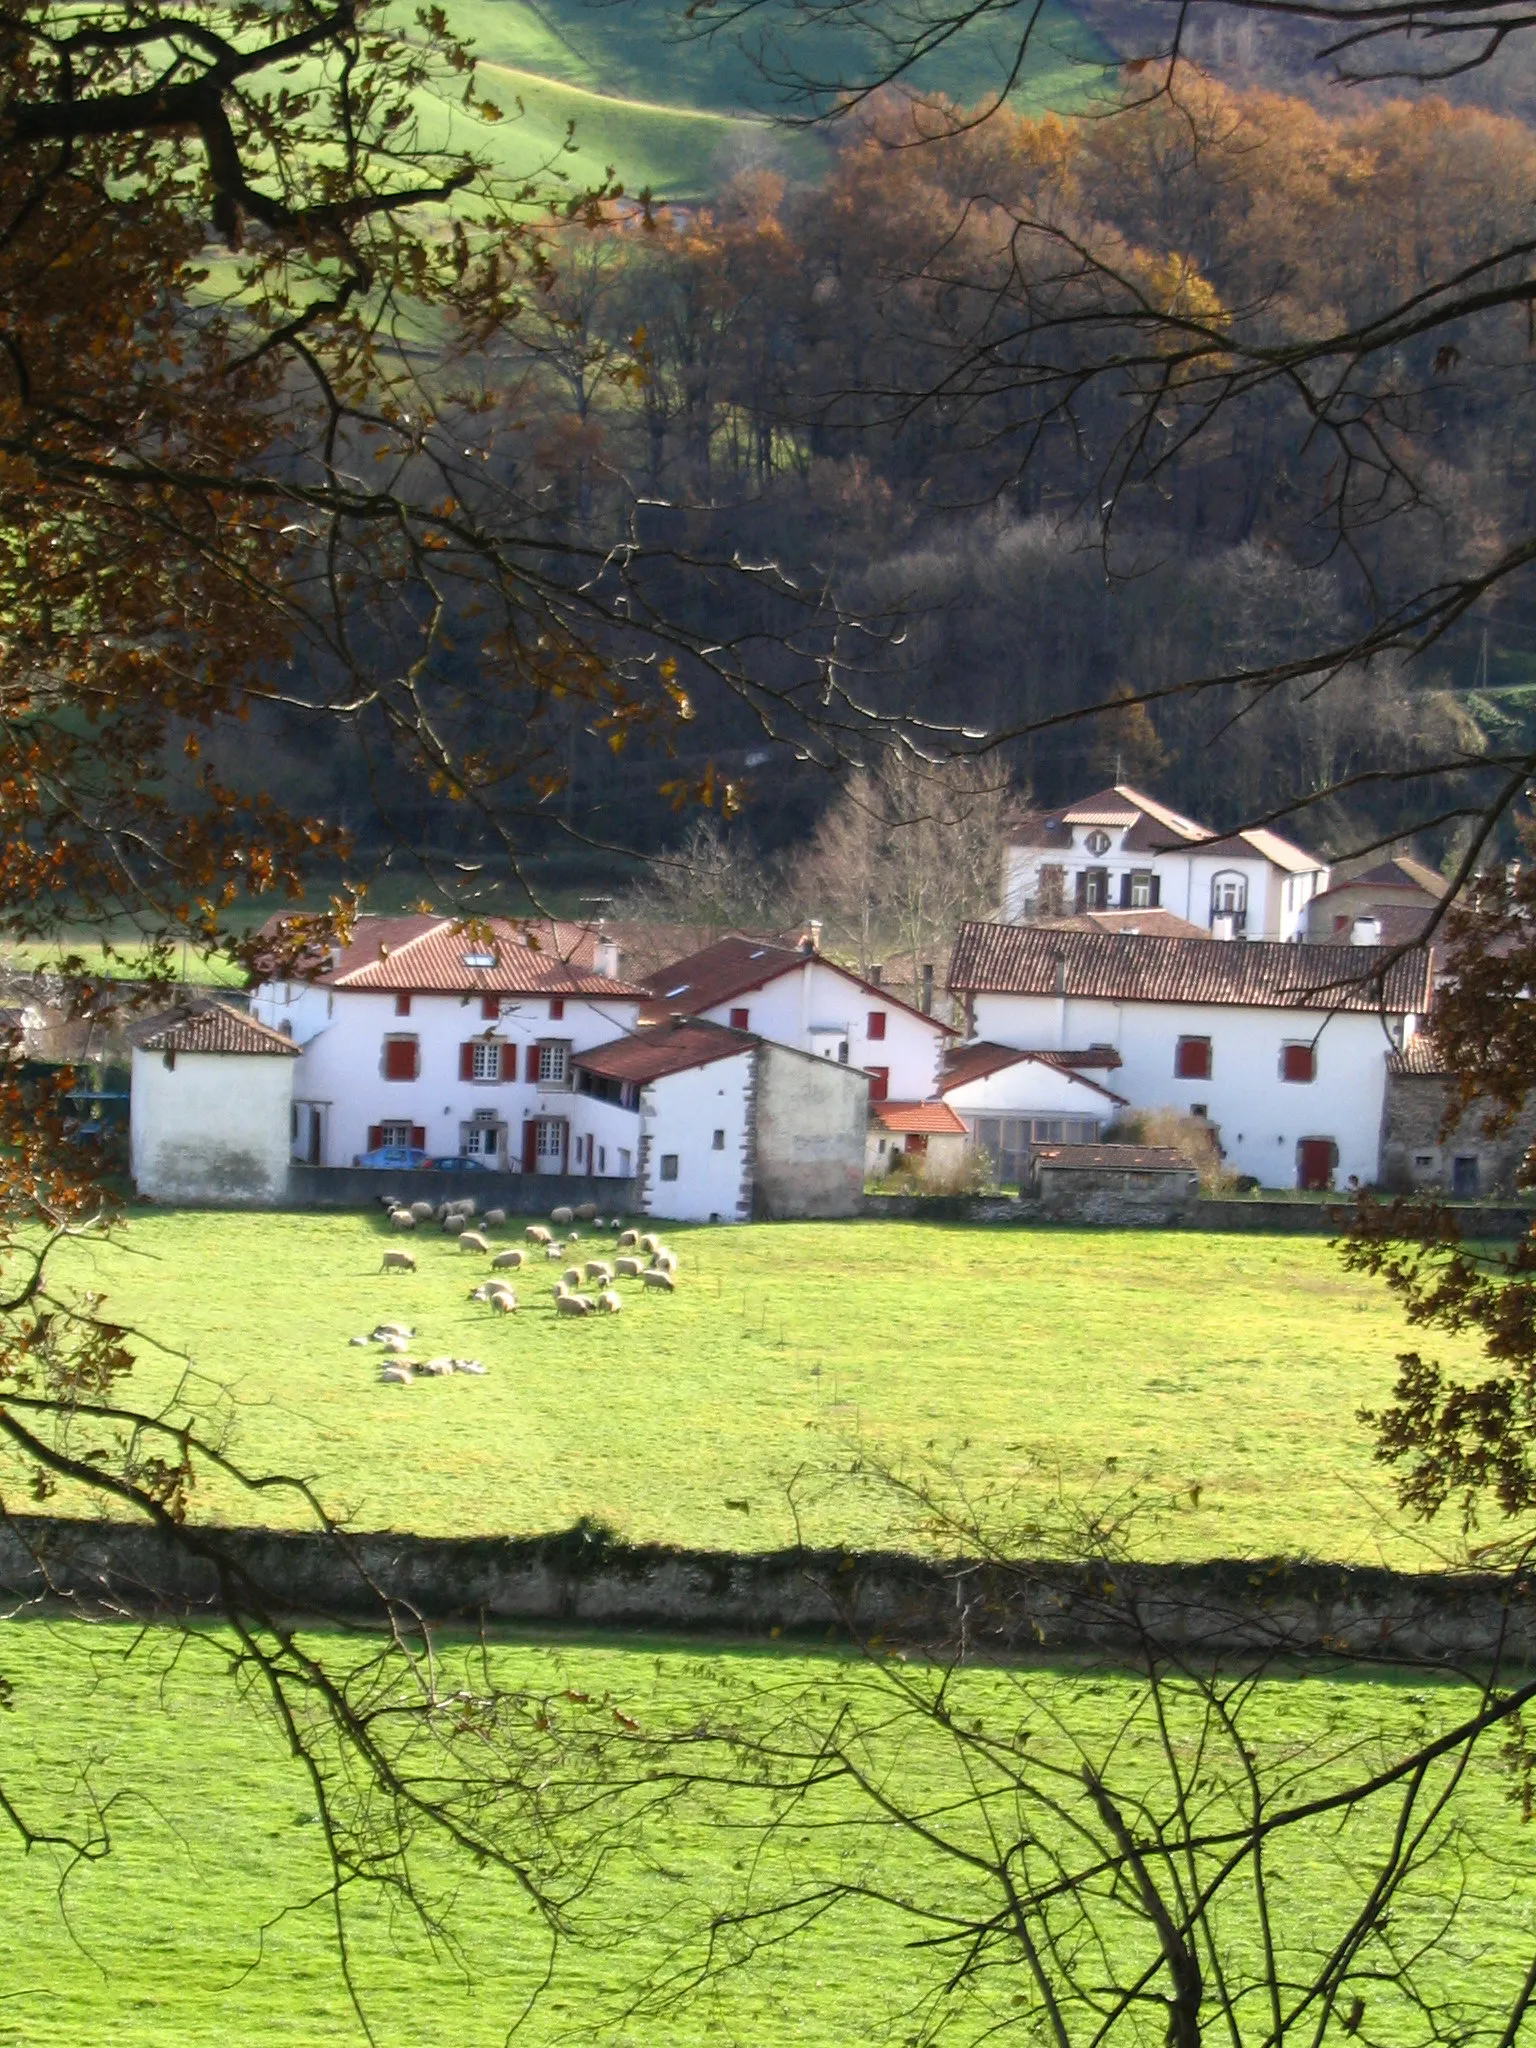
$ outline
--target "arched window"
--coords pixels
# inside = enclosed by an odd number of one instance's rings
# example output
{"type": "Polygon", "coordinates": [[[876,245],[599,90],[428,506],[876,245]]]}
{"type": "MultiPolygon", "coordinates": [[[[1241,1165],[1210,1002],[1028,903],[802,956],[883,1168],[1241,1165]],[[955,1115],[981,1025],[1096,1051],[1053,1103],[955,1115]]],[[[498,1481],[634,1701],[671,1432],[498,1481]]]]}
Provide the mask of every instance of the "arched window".
{"type": "Polygon", "coordinates": [[[1234,929],[1241,930],[1246,917],[1247,903],[1247,877],[1239,871],[1219,871],[1211,880],[1211,918],[1213,925],[1218,918],[1231,918],[1234,929]]]}

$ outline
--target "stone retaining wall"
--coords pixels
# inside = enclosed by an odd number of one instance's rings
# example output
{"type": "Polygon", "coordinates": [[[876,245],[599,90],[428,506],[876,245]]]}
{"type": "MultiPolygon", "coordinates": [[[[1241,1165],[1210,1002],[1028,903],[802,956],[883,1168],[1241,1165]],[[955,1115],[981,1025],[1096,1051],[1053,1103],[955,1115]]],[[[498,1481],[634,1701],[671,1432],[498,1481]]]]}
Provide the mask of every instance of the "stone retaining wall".
{"type": "Polygon", "coordinates": [[[509,1215],[545,1217],[553,1206],[596,1203],[600,1214],[639,1214],[639,1181],[620,1178],[420,1169],[400,1171],[360,1168],[330,1168],[290,1164],[284,1206],[296,1209],[373,1209],[385,1193],[407,1202],[423,1199],[434,1203],[472,1195],[479,1210],[501,1206],[509,1215]]]}
{"type": "MultiPolygon", "coordinates": [[[[1204,1198],[1176,1209],[1140,1211],[1129,1205],[1122,1214],[1070,1219],[1073,1227],[1176,1228],[1195,1231],[1338,1235],[1348,1227],[1353,1207],[1349,1201],[1311,1203],[1241,1198],[1204,1198]]],[[[1037,1199],[1001,1196],[927,1196],[874,1194],[863,1197],[862,1216],[897,1220],[1011,1223],[1044,1228],[1058,1227],[1067,1219],[1045,1209],[1037,1199]]],[[[1526,1235],[1536,1217],[1527,1205],[1447,1204],[1468,1237],[1501,1242],[1526,1235]]]]}
{"type": "Polygon", "coordinates": [[[12,1602],[62,1597],[102,1612],[219,1611],[217,1557],[232,1559],[248,1599],[285,1612],[379,1620],[385,1597],[435,1621],[699,1633],[740,1637],[874,1637],[930,1648],[1005,1654],[1133,1649],[1147,1637],[1188,1652],[1320,1654],[1386,1661],[1480,1662],[1500,1653],[1521,1664],[1536,1659],[1536,1590],[1525,1579],[1246,1562],[1128,1567],[1025,1561],[1007,1567],[876,1552],[714,1553],[619,1545],[586,1526],[543,1539],[431,1539],[382,1531],[336,1540],[322,1534],[240,1530],[164,1532],[136,1525],[19,1515],[0,1525],[0,1595],[12,1602]]]}

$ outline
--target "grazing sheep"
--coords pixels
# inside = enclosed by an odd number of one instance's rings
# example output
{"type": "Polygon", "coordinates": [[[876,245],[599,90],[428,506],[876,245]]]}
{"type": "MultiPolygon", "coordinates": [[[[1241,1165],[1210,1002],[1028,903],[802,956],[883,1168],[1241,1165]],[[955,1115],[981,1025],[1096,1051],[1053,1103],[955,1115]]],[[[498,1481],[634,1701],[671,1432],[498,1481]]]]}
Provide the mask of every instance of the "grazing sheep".
{"type": "Polygon", "coordinates": [[[505,1211],[499,1208],[490,1208],[485,1213],[483,1220],[484,1226],[489,1229],[495,1229],[504,1226],[506,1219],[505,1211]]]}
{"type": "Polygon", "coordinates": [[[431,1203],[424,1200],[417,1200],[409,1205],[411,1213],[418,1223],[428,1220],[433,1216],[433,1209],[431,1203]]]}
{"type": "Polygon", "coordinates": [[[670,1273],[654,1269],[643,1272],[640,1276],[644,1285],[661,1289],[670,1292],[675,1291],[675,1281],[670,1273]]]}
{"type": "Polygon", "coordinates": [[[676,1254],[668,1250],[664,1249],[654,1255],[651,1264],[655,1270],[671,1273],[677,1273],[679,1261],[676,1254]]]}
{"type": "Polygon", "coordinates": [[[453,1205],[461,1214],[472,1217],[477,1213],[477,1204],[473,1195],[456,1198],[453,1205]]]}
{"type": "Polygon", "coordinates": [[[578,1265],[574,1265],[566,1269],[562,1276],[562,1280],[566,1287],[571,1288],[579,1287],[585,1277],[582,1268],[578,1265]]]}
{"type": "Polygon", "coordinates": [[[528,1242],[537,1244],[550,1245],[552,1238],[552,1233],[547,1227],[537,1224],[533,1224],[525,1227],[525,1237],[528,1242]]]}
{"type": "Polygon", "coordinates": [[[410,1384],[414,1375],[408,1363],[392,1361],[383,1366],[379,1375],[379,1382],[385,1384],[410,1384]]]}
{"type": "Polygon", "coordinates": [[[408,1326],[395,1322],[380,1322],[374,1326],[371,1336],[372,1341],[379,1341],[390,1335],[409,1337],[415,1334],[413,1326],[408,1326]]]}
{"type": "Polygon", "coordinates": [[[564,1259],[566,1253],[563,1245],[550,1244],[545,1247],[545,1256],[548,1261],[558,1261],[564,1259]]]}
{"type": "Polygon", "coordinates": [[[620,1295],[610,1288],[604,1290],[598,1295],[596,1305],[598,1311],[605,1313],[619,1313],[623,1305],[620,1295]]]}
{"type": "Polygon", "coordinates": [[[638,1233],[631,1229],[623,1232],[618,1239],[618,1247],[622,1250],[626,1250],[637,1245],[639,1241],[638,1233]]]}
{"type": "Polygon", "coordinates": [[[587,1222],[595,1221],[597,1212],[595,1204],[589,1202],[575,1206],[571,1212],[574,1219],[587,1222]]]}
{"type": "Polygon", "coordinates": [[[510,1289],[492,1289],[487,1298],[492,1311],[496,1314],[508,1314],[515,1313],[518,1307],[516,1296],[510,1289]]]}
{"type": "Polygon", "coordinates": [[[466,1298],[471,1301],[485,1301],[488,1297],[491,1290],[491,1283],[487,1282],[478,1285],[470,1290],[466,1298]]]}
{"type": "Polygon", "coordinates": [[[653,1255],[662,1249],[661,1242],[655,1235],[648,1233],[639,1238],[639,1249],[648,1255],[653,1255]]]}
{"type": "Polygon", "coordinates": [[[522,1250],[514,1248],[500,1252],[492,1260],[492,1270],[516,1269],[523,1264],[525,1255],[522,1250]]]}
{"type": "Polygon", "coordinates": [[[584,1316],[594,1312],[594,1303],[582,1295],[569,1293],[562,1293],[556,1297],[555,1305],[557,1314],[573,1316],[584,1316]]]}
{"type": "Polygon", "coordinates": [[[392,1228],[398,1231],[411,1231],[417,1227],[417,1220],[409,1209],[396,1209],[390,1212],[389,1219],[392,1228]]]}
{"type": "Polygon", "coordinates": [[[349,1346],[356,1348],[367,1348],[373,1341],[369,1336],[359,1335],[349,1339],[349,1346]]]}
{"type": "Polygon", "coordinates": [[[638,1278],[643,1269],[643,1261],[632,1257],[620,1257],[614,1261],[615,1277],[638,1278]]]}
{"type": "Polygon", "coordinates": [[[457,1360],[457,1369],[460,1373],[475,1376],[486,1376],[487,1369],[484,1364],[477,1360],[457,1360]]]}
{"type": "Polygon", "coordinates": [[[392,1270],[416,1272],[416,1259],[414,1253],[401,1249],[392,1249],[384,1251],[380,1271],[392,1270]]]}
{"type": "Polygon", "coordinates": [[[590,1260],[585,1264],[585,1278],[590,1281],[596,1281],[606,1286],[615,1278],[614,1267],[601,1260],[590,1260]]]}
{"type": "Polygon", "coordinates": [[[557,1302],[566,1295],[568,1291],[565,1280],[563,1278],[554,1284],[552,1291],[553,1298],[557,1302]]]}
{"type": "Polygon", "coordinates": [[[568,1206],[561,1205],[554,1207],[550,1213],[550,1220],[552,1224],[563,1227],[568,1226],[573,1222],[575,1212],[568,1206]]]}
{"type": "Polygon", "coordinates": [[[392,1333],[380,1340],[384,1352],[400,1355],[408,1349],[409,1339],[406,1337],[392,1333]]]}
{"type": "Polygon", "coordinates": [[[579,1233],[573,1228],[568,1231],[566,1241],[568,1245],[575,1245],[579,1240],[579,1233]]]}
{"type": "Polygon", "coordinates": [[[488,1255],[492,1247],[480,1231],[466,1230],[459,1234],[458,1240],[459,1248],[462,1252],[470,1252],[488,1255]]]}

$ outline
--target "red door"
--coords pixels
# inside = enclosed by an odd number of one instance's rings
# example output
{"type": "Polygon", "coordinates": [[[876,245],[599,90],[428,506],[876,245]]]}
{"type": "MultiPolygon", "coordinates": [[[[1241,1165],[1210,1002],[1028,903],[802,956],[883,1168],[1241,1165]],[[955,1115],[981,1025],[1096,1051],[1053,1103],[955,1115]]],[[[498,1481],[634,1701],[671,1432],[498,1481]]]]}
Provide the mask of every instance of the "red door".
{"type": "Polygon", "coordinates": [[[1334,1148],[1331,1139],[1308,1138],[1298,1141],[1298,1186],[1303,1190],[1327,1190],[1332,1177],[1334,1148]]]}

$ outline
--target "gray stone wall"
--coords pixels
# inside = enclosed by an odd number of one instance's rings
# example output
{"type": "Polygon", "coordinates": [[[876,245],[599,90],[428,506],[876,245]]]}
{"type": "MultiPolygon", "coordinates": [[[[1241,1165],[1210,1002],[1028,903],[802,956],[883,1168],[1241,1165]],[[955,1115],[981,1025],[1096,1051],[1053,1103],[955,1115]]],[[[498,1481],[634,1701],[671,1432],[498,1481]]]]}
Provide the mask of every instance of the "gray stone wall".
{"type": "Polygon", "coordinates": [[[1380,1169],[1381,1186],[1397,1194],[1419,1191],[1447,1194],[1508,1195],[1515,1191],[1517,1173],[1536,1136],[1536,1097],[1528,1101],[1508,1131],[1490,1139],[1480,1128],[1486,1108],[1475,1105],[1461,1116],[1450,1133],[1442,1136],[1441,1127],[1448,1100],[1448,1083],[1445,1077],[1388,1073],[1384,1103],[1380,1169]],[[1463,1183],[1458,1184],[1456,1161],[1475,1161],[1475,1167],[1463,1167],[1463,1183]],[[1475,1171],[1476,1187],[1467,1184],[1475,1171]]]}
{"type": "Polygon", "coordinates": [[[1041,1217],[1050,1221],[1126,1227],[1165,1227],[1182,1222],[1198,1198],[1198,1177],[1191,1171],[1146,1172],[1054,1166],[1041,1159],[1036,1164],[1041,1217]]]}
{"type": "Polygon", "coordinates": [[[500,1206],[510,1215],[543,1218],[553,1206],[595,1203],[603,1216],[639,1214],[639,1181],[607,1177],[428,1170],[397,1171],[362,1168],[330,1168],[291,1164],[288,1169],[285,1199],[274,1205],[298,1209],[373,1209],[386,1194],[408,1202],[423,1199],[434,1203],[472,1195],[479,1210],[500,1206]]]}
{"type": "Polygon", "coordinates": [[[861,1071],[764,1040],[758,1047],[755,1082],[753,1216],[760,1220],[851,1217],[859,1213],[862,1199],[868,1108],[868,1077],[861,1071]]]}

